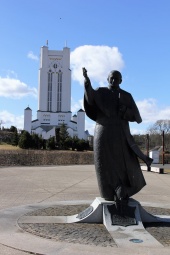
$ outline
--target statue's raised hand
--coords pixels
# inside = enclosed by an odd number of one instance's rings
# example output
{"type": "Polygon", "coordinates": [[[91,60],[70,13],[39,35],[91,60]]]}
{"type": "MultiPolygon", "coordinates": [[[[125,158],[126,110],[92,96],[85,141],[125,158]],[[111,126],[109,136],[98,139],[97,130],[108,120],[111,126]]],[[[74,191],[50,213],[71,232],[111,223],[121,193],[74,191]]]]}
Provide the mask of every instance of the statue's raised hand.
{"type": "Polygon", "coordinates": [[[83,74],[83,76],[86,78],[88,78],[87,73],[87,71],[85,67],[82,68],[83,74]]]}
{"type": "Polygon", "coordinates": [[[90,80],[87,74],[87,71],[85,67],[82,68],[83,74],[84,78],[85,76],[84,86],[87,87],[89,86],[90,82],[90,80]]]}

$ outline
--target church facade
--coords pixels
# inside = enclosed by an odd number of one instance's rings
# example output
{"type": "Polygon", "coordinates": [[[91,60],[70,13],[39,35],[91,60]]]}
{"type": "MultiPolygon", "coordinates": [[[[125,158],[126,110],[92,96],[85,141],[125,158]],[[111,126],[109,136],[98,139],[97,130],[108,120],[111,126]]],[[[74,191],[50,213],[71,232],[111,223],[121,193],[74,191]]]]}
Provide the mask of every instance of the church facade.
{"type": "Polygon", "coordinates": [[[80,139],[87,139],[89,133],[85,129],[85,114],[84,110],[80,109],[77,113],[72,116],[71,107],[71,81],[70,58],[70,49],[66,47],[63,48],[63,50],[49,50],[47,46],[41,47],[40,58],[39,78],[38,97],[38,104],[37,119],[32,120],[32,111],[28,106],[24,111],[24,129],[30,133],[35,133],[41,135],[44,139],[48,139],[53,136],[55,136],[55,129],[60,127],[63,123],[66,125],[68,133],[72,137],[76,136],[80,139]]]}

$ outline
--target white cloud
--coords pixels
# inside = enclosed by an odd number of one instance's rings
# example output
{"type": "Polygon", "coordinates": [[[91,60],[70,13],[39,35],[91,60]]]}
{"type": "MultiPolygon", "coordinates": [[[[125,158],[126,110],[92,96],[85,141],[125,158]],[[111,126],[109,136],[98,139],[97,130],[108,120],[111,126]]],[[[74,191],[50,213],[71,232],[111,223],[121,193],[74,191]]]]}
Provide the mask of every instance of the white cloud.
{"type": "Polygon", "coordinates": [[[156,117],[157,117],[158,113],[157,104],[156,100],[152,98],[148,98],[150,99],[145,99],[141,101],[136,102],[137,105],[140,112],[141,116],[143,120],[143,122],[149,123],[150,122],[154,122],[156,117]]]}
{"type": "Polygon", "coordinates": [[[15,79],[17,79],[17,73],[15,71],[11,70],[8,70],[6,71],[7,73],[6,77],[8,78],[12,78],[13,77],[15,79]]]}
{"type": "Polygon", "coordinates": [[[124,62],[122,56],[117,47],[101,46],[84,45],[77,48],[72,52],[71,53],[71,59],[72,75],[72,79],[77,81],[81,84],[83,84],[83,80],[84,80],[82,73],[82,67],[85,67],[87,69],[90,79],[103,85],[107,83],[107,77],[110,71],[115,69],[120,70],[124,67],[124,62]]]}
{"type": "Polygon", "coordinates": [[[138,127],[134,128],[133,126],[131,127],[130,125],[130,131],[132,135],[138,134],[136,135],[142,134],[146,134],[146,130],[144,129],[139,129],[138,127]]]}
{"type": "Polygon", "coordinates": [[[77,113],[77,111],[80,111],[78,110],[83,109],[83,99],[81,99],[77,101],[75,101],[72,97],[71,100],[71,109],[72,113],[77,113]]]}
{"type": "Polygon", "coordinates": [[[1,127],[5,126],[3,127],[8,128],[12,126],[16,126],[19,129],[23,129],[24,117],[24,115],[18,116],[15,115],[5,110],[3,111],[1,111],[0,114],[1,127]]]}
{"type": "Polygon", "coordinates": [[[170,119],[170,106],[166,107],[165,108],[160,110],[159,113],[159,119],[170,119]]]}
{"type": "Polygon", "coordinates": [[[33,60],[38,61],[39,60],[38,56],[37,56],[31,51],[29,51],[27,55],[27,57],[33,60]]]}
{"type": "Polygon", "coordinates": [[[138,107],[142,118],[144,123],[153,123],[157,121],[157,120],[164,119],[170,119],[170,106],[168,106],[164,108],[158,107],[156,99],[150,98],[148,99],[144,99],[143,101],[139,101],[137,102],[136,103],[138,107]]]}
{"type": "Polygon", "coordinates": [[[1,96],[9,98],[13,98],[17,99],[22,98],[29,95],[36,97],[37,95],[37,90],[36,88],[32,88],[28,86],[28,85],[23,82],[22,83],[19,79],[9,78],[10,77],[4,78],[0,77],[0,96],[1,96]]]}

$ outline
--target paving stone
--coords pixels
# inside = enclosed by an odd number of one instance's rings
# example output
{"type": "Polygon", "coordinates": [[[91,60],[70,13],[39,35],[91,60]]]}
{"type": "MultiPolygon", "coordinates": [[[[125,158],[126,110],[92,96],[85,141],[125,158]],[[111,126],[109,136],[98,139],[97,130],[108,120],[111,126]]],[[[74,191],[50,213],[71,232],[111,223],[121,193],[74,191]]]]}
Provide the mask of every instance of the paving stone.
{"type": "MultiPolygon", "coordinates": [[[[18,224],[23,230],[35,235],[39,236],[43,238],[50,239],[57,241],[63,241],[71,243],[77,243],[87,245],[92,245],[105,247],[109,246],[116,247],[116,245],[109,232],[108,232],[103,224],[74,223],[68,224],[36,224],[25,224],[18,224]]],[[[49,207],[44,209],[40,209],[27,214],[27,216],[67,216],[77,214],[85,209],[90,205],[86,204],[81,205],[60,205],[53,207],[49,207]]],[[[170,223],[145,223],[144,225],[147,231],[159,241],[162,245],[166,246],[170,246],[170,223]]],[[[163,215],[170,215],[170,209],[159,208],[153,207],[143,207],[146,211],[152,214],[163,215]]]]}

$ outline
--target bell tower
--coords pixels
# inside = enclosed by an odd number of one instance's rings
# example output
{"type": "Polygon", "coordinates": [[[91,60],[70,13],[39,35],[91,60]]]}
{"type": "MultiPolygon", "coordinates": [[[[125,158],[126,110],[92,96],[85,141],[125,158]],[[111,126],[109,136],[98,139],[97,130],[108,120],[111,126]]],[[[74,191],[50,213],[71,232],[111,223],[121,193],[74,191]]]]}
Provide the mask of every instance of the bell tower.
{"type": "Polygon", "coordinates": [[[62,51],[54,50],[49,50],[47,45],[41,48],[40,57],[39,82],[39,95],[38,110],[44,112],[69,112],[71,109],[71,80],[70,59],[70,48],[64,47],[62,51]]]}

